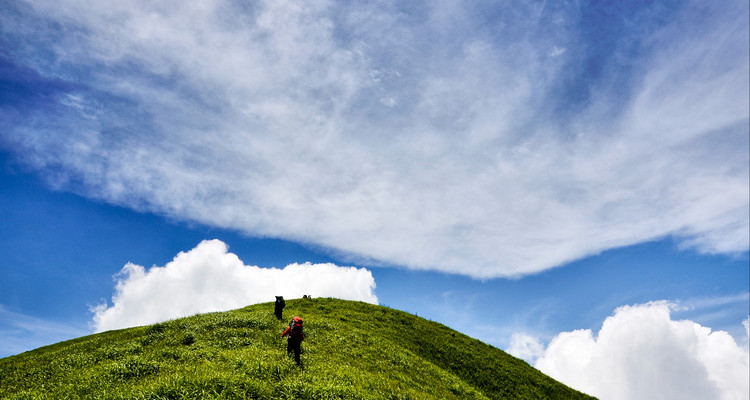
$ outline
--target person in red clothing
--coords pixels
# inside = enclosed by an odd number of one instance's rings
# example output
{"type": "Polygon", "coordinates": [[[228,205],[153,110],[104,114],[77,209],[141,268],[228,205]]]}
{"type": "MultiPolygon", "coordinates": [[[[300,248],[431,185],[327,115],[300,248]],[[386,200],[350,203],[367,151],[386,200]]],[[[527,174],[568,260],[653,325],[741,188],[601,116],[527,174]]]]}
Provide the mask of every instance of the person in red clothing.
{"type": "Polygon", "coordinates": [[[288,335],[287,342],[287,353],[290,354],[293,352],[295,357],[295,361],[297,365],[301,366],[301,342],[304,340],[305,336],[303,332],[303,320],[299,317],[295,316],[281,335],[282,338],[288,335]]]}

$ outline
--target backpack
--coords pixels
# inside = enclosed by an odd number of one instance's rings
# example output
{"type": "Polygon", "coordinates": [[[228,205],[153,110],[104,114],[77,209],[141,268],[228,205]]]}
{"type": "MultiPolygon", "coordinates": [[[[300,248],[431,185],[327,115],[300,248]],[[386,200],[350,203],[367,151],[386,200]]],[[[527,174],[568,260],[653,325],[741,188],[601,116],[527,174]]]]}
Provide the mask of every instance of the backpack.
{"type": "Polygon", "coordinates": [[[303,320],[299,317],[293,317],[293,318],[289,325],[290,329],[290,337],[297,338],[303,338],[303,320]]]}

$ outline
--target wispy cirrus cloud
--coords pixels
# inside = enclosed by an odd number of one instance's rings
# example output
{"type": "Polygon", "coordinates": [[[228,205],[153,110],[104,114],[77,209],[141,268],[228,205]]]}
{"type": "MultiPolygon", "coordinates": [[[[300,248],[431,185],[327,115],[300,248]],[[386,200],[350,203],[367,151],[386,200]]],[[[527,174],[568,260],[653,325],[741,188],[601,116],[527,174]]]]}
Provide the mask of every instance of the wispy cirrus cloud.
{"type": "Polygon", "coordinates": [[[42,346],[84,335],[88,332],[84,329],[55,321],[31,316],[14,311],[0,304],[0,358],[16,354],[42,346]]]}
{"type": "Polygon", "coordinates": [[[592,4],[569,7],[515,3],[466,5],[454,2],[352,5],[332,1],[301,5],[276,1],[241,5],[230,1],[154,3],[133,0],[104,5],[94,1],[38,1],[4,4],[1,19],[4,61],[25,74],[7,73],[2,76],[18,88],[0,110],[5,121],[0,142],[61,187],[121,205],[262,236],[271,236],[324,246],[360,261],[380,262],[459,273],[482,278],[533,273],[608,249],[673,236],[687,247],[710,253],[748,250],[748,90],[747,3],[736,0],[719,6],[703,1],[667,3],[606,15],[592,4]],[[607,26],[603,36],[590,33],[596,25],[607,26]]]}

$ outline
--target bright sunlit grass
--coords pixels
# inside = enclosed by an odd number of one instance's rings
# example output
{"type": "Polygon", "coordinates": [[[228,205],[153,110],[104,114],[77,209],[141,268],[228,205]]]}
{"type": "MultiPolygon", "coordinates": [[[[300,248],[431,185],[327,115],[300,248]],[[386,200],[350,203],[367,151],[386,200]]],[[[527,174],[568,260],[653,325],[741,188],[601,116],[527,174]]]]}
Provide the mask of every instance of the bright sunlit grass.
{"type": "Polygon", "coordinates": [[[590,398],[551,379],[522,361],[497,349],[438,324],[406,313],[365,303],[328,299],[301,299],[288,301],[282,322],[274,317],[272,303],[254,305],[234,311],[198,315],[148,326],[107,332],[64,342],[0,360],[0,398],[19,399],[324,399],[565,399],[590,398]],[[278,337],[293,314],[304,318],[307,338],[303,343],[302,369],[286,354],[285,341],[278,337]]]}

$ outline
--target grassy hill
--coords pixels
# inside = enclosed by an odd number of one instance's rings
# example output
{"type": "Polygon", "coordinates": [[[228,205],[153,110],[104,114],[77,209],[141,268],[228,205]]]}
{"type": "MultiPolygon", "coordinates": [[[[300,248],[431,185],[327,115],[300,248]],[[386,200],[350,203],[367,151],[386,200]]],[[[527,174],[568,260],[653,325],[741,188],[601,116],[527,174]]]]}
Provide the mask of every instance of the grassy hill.
{"type": "Polygon", "coordinates": [[[294,399],[592,399],[546,376],[526,363],[488,345],[433,322],[389,308],[358,302],[329,299],[288,300],[283,322],[273,317],[273,303],[260,304],[233,311],[198,315],[153,325],[106,332],[59,343],[0,360],[0,398],[9,399],[294,399]],[[286,354],[285,341],[278,337],[292,315],[304,317],[307,340],[303,343],[302,370],[286,354]]]}

